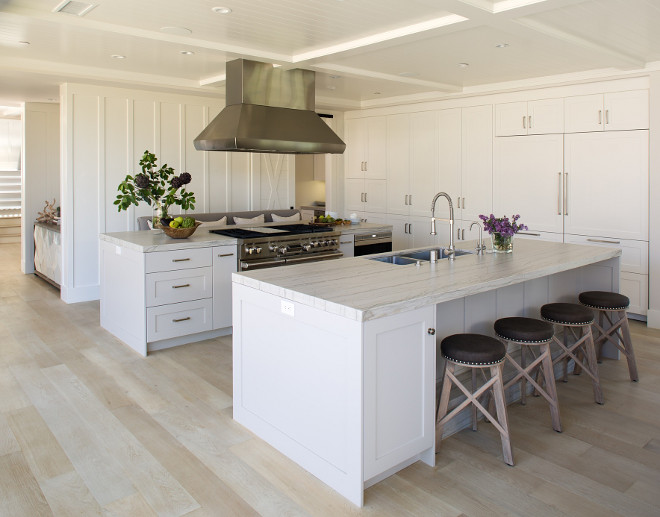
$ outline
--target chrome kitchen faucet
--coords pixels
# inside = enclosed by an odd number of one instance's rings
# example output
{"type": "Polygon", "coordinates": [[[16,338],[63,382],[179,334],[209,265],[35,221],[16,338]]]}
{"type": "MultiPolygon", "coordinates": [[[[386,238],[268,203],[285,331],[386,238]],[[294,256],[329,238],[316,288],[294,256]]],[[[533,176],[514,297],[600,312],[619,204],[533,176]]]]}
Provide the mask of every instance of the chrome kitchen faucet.
{"type": "Polygon", "coordinates": [[[448,218],[450,233],[450,242],[449,247],[447,250],[448,259],[453,260],[455,255],[454,239],[453,235],[454,215],[453,203],[449,195],[444,192],[439,192],[433,198],[431,206],[431,235],[437,235],[435,220],[447,221],[447,219],[435,218],[435,207],[437,199],[442,196],[447,199],[449,206],[449,220],[448,218]]]}

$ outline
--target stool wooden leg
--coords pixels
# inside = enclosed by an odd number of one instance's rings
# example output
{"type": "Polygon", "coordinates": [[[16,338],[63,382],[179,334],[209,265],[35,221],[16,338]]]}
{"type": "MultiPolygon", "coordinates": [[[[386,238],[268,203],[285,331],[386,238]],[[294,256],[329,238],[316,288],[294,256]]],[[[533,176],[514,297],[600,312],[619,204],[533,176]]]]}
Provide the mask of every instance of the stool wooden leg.
{"type": "Polygon", "coordinates": [[[637,382],[639,378],[637,368],[636,361],[632,345],[628,319],[625,311],[621,311],[619,314],[624,320],[621,326],[623,338],[623,344],[627,358],[629,373],[631,381],[637,382]]]}
{"type": "Polygon", "coordinates": [[[508,419],[504,394],[502,378],[502,363],[490,367],[491,377],[496,377],[497,379],[493,385],[492,391],[496,409],[498,422],[502,428],[501,437],[504,461],[509,465],[513,466],[514,464],[509,432],[508,419]]]}
{"type": "MultiPolygon", "coordinates": [[[[472,421],[472,431],[478,431],[477,424],[477,407],[473,404],[471,405],[472,421]]],[[[473,393],[477,391],[477,371],[476,367],[471,369],[472,385],[471,383],[473,393]]]]}
{"type": "MultiPolygon", "coordinates": [[[[521,379],[521,387],[520,385],[521,393],[521,405],[526,405],[526,378],[523,376],[521,379]]],[[[526,367],[526,351],[527,347],[522,345],[520,346],[521,360],[520,365],[525,371],[526,367]]]]}
{"type": "Polygon", "coordinates": [[[586,326],[582,331],[588,335],[583,347],[587,361],[586,362],[592,374],[592,380],[595,402],[602,405],[604,402],[599,378],[597,360],[591,326],[586,326]]]}
{"type": "Polygon", "coordinates": [[[558,432],[562,431],[560,420],[558,401],[554,376],[553,365],[550,348],[549,344],[540,344],[541,355],[543,355],[542,365],[543,375],[546,381],[545,384],[545,390],[550,400],[548,400],[550,410],[553,429],[558,432]]]}
{"type": "MultiPolygon", "coordinates": [[[[568,382],[567,374],[569,357],[568,356],[564,358],[563,365],[563,374],[562,381],[566,383],[567,382],[568,382]]],[[[563,327],[563,343],[565,348],[568,348],[568,332],[566,328],[567,327],[563,327]]]]}
{"type": "Polygon", "coordinates": [[[447,413],[449,402],[452,383],[450,376],[447,375],[447,371],[453,372],[455,368],[455,364],[449,361],[445,361],[445,364],[443,376],[443,382],[439,399],[436,420],[436,434],[435,443],[436,441],[435,449],[436,455],[439,451],[442,440],[443,427],[445,426],[440,422],[447,413]]]}
{"type": "MultiPolygon", "coordinates": [[[[602,364],[602,351],[604,343],[602,339],[600,339],[602,336],[602,331],[600,331],[598,336],[594,336],[594,340],[599,342],[596,352],[597,352],[597,362],[602,364]]],[[[599,328],[604,330],[604,315],[603,311],[598,311],[599,328]]]]}

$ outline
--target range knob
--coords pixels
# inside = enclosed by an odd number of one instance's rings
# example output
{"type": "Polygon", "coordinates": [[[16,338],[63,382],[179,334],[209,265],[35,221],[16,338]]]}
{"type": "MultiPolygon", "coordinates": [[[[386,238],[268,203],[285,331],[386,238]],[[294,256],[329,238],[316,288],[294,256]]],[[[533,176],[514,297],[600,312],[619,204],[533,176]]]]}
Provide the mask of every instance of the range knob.
{"type": "Polygon", "coordinates": [[[258,254],[261,253],[262,249],[263,248],[256,246],[257,247],[252,246],[254,247],[247,247],[246,250],[249,255],[256,254],[254,253],[258,254]]]}
{"type": "Polygon", "coordinates": [[[262,252],[262,248],[258,246],[255,249],[256,253],[259,254],[262,252]]]}
{"type": "Polygon", "coordinates": [[[269,244],[269,248],[268,249],[273,252],[277,252],[279,247],[279,245],[277,244],[269,244]]]}
{"type": "Polygon", "coordinates": [[[310,243],[312,247],[318,247],[319,245],[319,241],[314,241],[310,243]]]}
{"type": "Polygon", "coordinates": [[[308,250],[309,252],[312,247],[313,246],[309,243],[302,245],[302,249],[307,252],[308,250]]]}
{"type": "Polygon", "coordinates": [[[277,252],[283,255],[286,254],[289,250],[288,246],[281,246],[283,247],[279,247],[277,251],[279,251],[277,252]]]}

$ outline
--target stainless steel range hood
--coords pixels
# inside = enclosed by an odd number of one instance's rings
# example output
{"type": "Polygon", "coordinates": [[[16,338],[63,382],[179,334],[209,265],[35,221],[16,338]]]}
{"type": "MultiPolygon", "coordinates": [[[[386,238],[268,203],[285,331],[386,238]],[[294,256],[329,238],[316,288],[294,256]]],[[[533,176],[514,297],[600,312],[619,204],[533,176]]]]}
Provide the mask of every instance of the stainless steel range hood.
{"type": "Polygon", "coordinates": [[[226,106],[209,125],[194,140],[195,149],[210,151],[263,152],[298,154],[343,153],[346,145],[315,112],[315,75],[313,71],[299,69],[281,70],[269,64],[240,59],[226,63],[226,106]]]}

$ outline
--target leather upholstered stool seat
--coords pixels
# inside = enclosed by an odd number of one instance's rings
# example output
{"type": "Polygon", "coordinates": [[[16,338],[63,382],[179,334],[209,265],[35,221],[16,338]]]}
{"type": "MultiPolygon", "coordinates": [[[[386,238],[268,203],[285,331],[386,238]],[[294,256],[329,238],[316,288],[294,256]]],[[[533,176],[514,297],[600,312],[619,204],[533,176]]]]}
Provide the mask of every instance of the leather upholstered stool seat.
{"type": "Polygon", "coordinates": [[[599,404],[603,404],[603,397],[599,378],[596,354],[591,326],[594,320],[593,312],[583,305],[563,302],[546,304],[541,307],[541,315],[543,319],[562,328],[563,340],[558,340],[556,333],[552,339],[561,349],[561,353],[553,360],[553,364],[564,361],[564,375],[563,379],[566,383],[567,362],[571,359],[575,360],[575,374],[583,370],[592,380],[595,401],[599,404]],[[575,340],[570,343],[570,335],[575,340]]]}
{"type": "Polygon", "coordinates": [[[444,425],[470,404],[474,407],[472,427],[476,429],[476,408],[500,431],[504,462],[513,466],[513,457],[510,440],[503,386],[502,366],[506,353],[506,349],[503,343],[493,337],[477,334],[457,334],[446,337],[441,343],[441,355],[446,360],[441,391],[437,406],[436,419],[436,453],[439,453],[444,425]],[[472,369],[472,390],[468,390],[455,374],[457,365],[472,369]],[[448,413],[448,407],[452,385],[456,386],[466,395],[466,399],[448,413]],[[493,416],[478,399],[488,391],[492,391],[497,417],[493,416]],[[490,369],[490,376],[480,388],[476,389],[476,369],[490,369]]]}
{"type": "Polygon", "coordinates": [[[515,360],[507,350],[506,359],[516,370],[516,374],[504,386],[505,390],[520,382],[521,403],[525,405],[528,380],[536,391],[546,399],[549,404],[553,429],[561,433],[561,427],[559,410],[550,345],[554,335],[554,329],[551,323],[537,319],[522,317],[509,317],[496,320],[494,324],[494,330],[498,337],[507,343],[515,343],[520,345],[520,364],[515,360]],[[545,382],[545,388],[541,387],[539,383],[533,377],[534,372],[542,371],[545,382]],[[532,356],[532,361],[527,365],[528,355],[532,356]],[[538,356],[535,349],[539,351],[538,356]]]}
{"type": "Polygon", "coordinates": [[[600,359],[603,345],[608,341],[618,348],[627,358],[630,379],[638,382],[638,372],[630,334],[628,319],[626,311],[630,303],[629,298],[619,293],[603,291],[588,291],[579,294],[579,303],[597,312],[599,319],[592,324],[594,331],[594,342],[600,359]],[[609,326],[605,329],[605,319],[609,326]]]}

